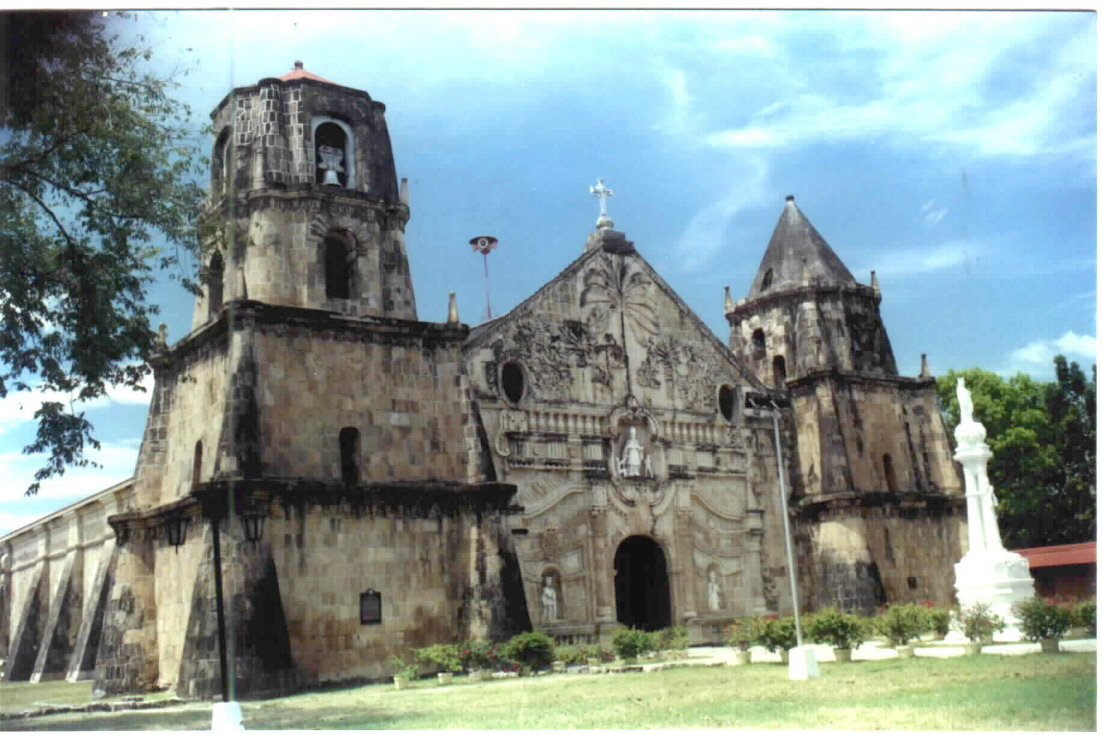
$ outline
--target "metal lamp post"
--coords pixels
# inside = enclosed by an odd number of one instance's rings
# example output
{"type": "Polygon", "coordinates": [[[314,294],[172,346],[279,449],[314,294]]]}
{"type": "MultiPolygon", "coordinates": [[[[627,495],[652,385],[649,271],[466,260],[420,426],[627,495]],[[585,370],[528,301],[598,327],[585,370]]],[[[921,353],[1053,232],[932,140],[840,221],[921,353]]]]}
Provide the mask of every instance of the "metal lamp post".
{"type": "Polygon", "coordinates": [[[796,563],[789,517],[785,463],[780,435],[779,422],[780,403],[767,396],[757,407],[769,409],[772,417],[778,478],[788,571],[797,643],[796,647],[791,649],[789,657],[789,680],[801,680],[819,677],[818,663],[813,648],[804,646],[800,618],[798,589],[796,575],[796,563]]]}

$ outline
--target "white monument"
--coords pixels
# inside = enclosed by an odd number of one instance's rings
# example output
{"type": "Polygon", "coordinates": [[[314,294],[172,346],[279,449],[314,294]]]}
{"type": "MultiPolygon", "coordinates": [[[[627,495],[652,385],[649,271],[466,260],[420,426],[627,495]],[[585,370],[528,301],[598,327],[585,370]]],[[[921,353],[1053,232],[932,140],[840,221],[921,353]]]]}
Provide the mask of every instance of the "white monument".
{"type": "Polygon", "coordinates": [[[1007,628],[996,637],[1001,640],[1020,640],[1021,635],[1016,626],[1017,619],[1012,610],[1014,603],[1034,596],[1034,589],[1027,560],[1019,554],[1006,550],[1001,542],[995,510],[996,499],[988,478],[986,465],[992,455],[985,442],[986,429],[974,420],[971,396],[962,379],[958,378],[957,391],[961,420],[954,433],[958,446],[953,458],[962,465],[965,482],[969,547],[967,553],[955,566],[957,598],[962,610],[976,603],[985,603],[1007,622],[1007,628]]]}

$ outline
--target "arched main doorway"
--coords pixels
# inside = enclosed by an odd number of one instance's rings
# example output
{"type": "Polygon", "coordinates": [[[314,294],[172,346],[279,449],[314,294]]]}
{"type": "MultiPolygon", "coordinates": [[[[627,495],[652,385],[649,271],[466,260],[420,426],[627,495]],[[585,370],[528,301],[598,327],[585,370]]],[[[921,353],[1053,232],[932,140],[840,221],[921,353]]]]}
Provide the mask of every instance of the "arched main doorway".
{"type": "Polygon", "coordinates": [[[657,630],[671,626],[671,612],[668,575],[665,556],[658,544],[651,539],[643,536],[631,536],[624,540],[617,549],[614,559],[617,620],[625,625],[646,630],[657,630]]]}

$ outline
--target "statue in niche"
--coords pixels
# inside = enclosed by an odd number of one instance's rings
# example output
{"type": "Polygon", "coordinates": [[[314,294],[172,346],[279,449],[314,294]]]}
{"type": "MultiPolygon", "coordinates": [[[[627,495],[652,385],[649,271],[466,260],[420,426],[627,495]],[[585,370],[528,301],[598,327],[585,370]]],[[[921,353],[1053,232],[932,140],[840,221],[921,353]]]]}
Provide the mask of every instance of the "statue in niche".
{"type": "Polygon", "coordinates": [[[635,427],[629,427],[628,436],[618,461],[617,469],[622,477],[632,478],[644,476],[644,469],[650,470],[649,457],[645,457],[644,448],[637,438],[635,427]]]}
{"type": "Polygon", "coordinates": [[[550,622],[558,620],[558,596],[555,587],[553,575],[546,575],[544,578],[541,597],[542,618],[544,622],[550,622]]]}
{"type": "Polygon", "coordinates": [[[714,610],[718,610],[722,608],[722,596],[716,570],[714,567],[709,569],[708,574],[707,592],[709,609],[714,610]]]}
{"type": "Polygon", "coordinates": [[[322,183],[328,185],[341,185],[337,173],[345,173],[342,164],[344,156],[344,151],[338,148],[332,146],[321,144],[317,149],[320,160],[318,167],[325,171],[322,183]]]}

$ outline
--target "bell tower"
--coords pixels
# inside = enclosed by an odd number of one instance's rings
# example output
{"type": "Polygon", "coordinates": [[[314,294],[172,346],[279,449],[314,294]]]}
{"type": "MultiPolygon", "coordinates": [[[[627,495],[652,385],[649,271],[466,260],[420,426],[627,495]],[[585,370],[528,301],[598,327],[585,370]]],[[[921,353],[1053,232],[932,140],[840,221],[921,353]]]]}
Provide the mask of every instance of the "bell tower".
{"type": "Polygon", "coordinates": [[[378,316],[415,320],[417,315],[404,242],[404,228],[409,217],[408,198],[400,192],[382,103],[371,99],[366,91],[341,86],[308,71],[297,61],[293,70],[277,78],[264,78],[254,85],[234,89],[211,113],[216,138],[211,157],[211,199],[205,220],[202,273],[203,295],[196,300],[193,329],[216,317],[226,302],[243,299],[274,305],[328,310],[351,316],[378,316]]]}
{"type": "Polygon", "coordinates": [[[954,466],[935,391],[935,382],[924,365],[919,377],[901,377],[879,310],[881,292],[874,272],[868,285],[859,283],[789,195],[746,298],[724,306],[730,330],[729,348],[765,383],[789,395],[795,424],[798,473],[793,477],[803,538],[810,548],[805,578],[814,604],[867,609],[886,600],[929,600],[945,604],[952,602],[951,566],[960,556],[962,513],[961,482],[954,466]]]}

